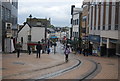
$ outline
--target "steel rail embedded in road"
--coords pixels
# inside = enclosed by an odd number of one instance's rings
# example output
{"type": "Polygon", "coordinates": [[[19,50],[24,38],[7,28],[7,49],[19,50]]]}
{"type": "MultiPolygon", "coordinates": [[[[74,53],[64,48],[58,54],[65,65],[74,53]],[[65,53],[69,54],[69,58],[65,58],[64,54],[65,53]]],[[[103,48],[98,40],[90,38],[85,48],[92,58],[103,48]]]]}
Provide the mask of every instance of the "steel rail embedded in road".
{"type": "Polygon", "coordinates": [[[94,65],[94,67],[91,72],[88,73],[79,80],[80,81],[85,81],[83,80],[88,79],[88,77],[89,77],[95,73],[98,69],[98,63],[94,62],[96,61],[90,60],[88,61],[91,61],[94,65]]]}
{"type": "Polygon", "coordinates": [[[16,74],[15,74],[4,76],[1,78],[3,79],[14,76],[17,76],[26,74],[35,72],[44,70],[52,68],[58,66],[65,64],[67,63],[63,62],[61,63],[60,63],[56,65],[51,66],[43,68],[37,69],[31,71],[27,71],[16,74]]]}
{"type": "MultiPolygon", "coordinates": [[[[35,80],[31,80],[34,81],[44,81],[48,80],[49,81],[48,79],[58,76],[64,73],[72,70],[78,67],[79,65],[80,67],[81,61],[78,59],[77,59],[79,63],[78,63],[75,65],[66,69],[55,72],[44,76],[40,77],[35,80]]],[[[98,64],[94,61],[92,60],[88,60],[94,64],[94,66],[89,73],[88,71],[86,75],[81,77],[80,79],[75,79],[77,80],[73,79],[73,81],[83,81],[92,75],[96,72],[98,68],[98,64]]],[[[67,81],[69,81],[68,79],[67,81]]],[[[72,81],[71,79],[70,81],[72,81]]]]}
{"type": "Polygon", "coordinates": [[[44,80],[49,79],[53,77],[58,76],[64,73],[72,70],[78,67],[79,65],[80,67],[81,61],[78,59],[75,60],[79,61],[74,65],[65,69],[57,71],[57,72],[52,73],[45,75],[44,75],[40,77],[36,77],[35,79],[30,79],[32,80],[28,79],[30,80],[21,80],[24,81],[46,81],[44,80]]]}

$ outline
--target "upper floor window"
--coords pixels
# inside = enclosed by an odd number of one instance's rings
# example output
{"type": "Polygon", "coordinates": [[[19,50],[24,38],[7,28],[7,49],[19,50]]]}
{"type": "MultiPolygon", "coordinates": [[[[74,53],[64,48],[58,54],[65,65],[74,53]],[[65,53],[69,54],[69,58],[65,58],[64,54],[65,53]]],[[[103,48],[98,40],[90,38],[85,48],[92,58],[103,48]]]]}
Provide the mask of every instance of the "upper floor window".
{"type": "Polygon", "coordinates": [[[118,25],[115,25],[115,30],[118,30],[118,25]]]}
{"type": "Polygon", "coordinates": [[[108,30],[111,30],[111,25],[109,25],[108,28],[108,30]]]}
{"type": "Polygon", "coordinates": [[[103,26],[103,30],[105,30],[105,26],[103,26]]]}
{"type": "Polygon", "coordinates": [[[79,20],[77,18],[77,26],[79,24],[79,20]]]}
{"type": "Polygon", "coordinates": [[[100,30],[100,26],[98,26],[98,30],[100,30]]]}

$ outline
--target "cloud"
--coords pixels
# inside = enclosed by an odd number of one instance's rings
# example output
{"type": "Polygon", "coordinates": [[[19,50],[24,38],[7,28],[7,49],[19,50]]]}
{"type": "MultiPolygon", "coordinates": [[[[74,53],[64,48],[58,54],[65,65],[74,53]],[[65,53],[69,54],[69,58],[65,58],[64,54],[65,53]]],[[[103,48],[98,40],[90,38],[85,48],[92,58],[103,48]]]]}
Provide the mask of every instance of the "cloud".
{"type": "Polygon", "coordinates": [[[70,16],[71,5],[73,5],[73,4],[79,7],[81,7],[82,2],[81,2],[78,0],[68,0],[70,1],[66,0],[43,0],[45,1],[38,0],[34,0],[34,3],[33,0],[26,0],[22,1],[24,0],[18,0],[22,2],[19,2],[19,9],[18,11],[19,15],[18,13],[19,17],[19,24],[22,24],[25,20],[25,19],[29,17],[29,16],[31,13],[33,17],[42,18],[51,18],[52,21],[51,22],[53,25],[58,26],[65,26],[70,24],[70,22],[71,14],[70,16]],[[78,3],[79,2],[81,3],[78,3]]]}

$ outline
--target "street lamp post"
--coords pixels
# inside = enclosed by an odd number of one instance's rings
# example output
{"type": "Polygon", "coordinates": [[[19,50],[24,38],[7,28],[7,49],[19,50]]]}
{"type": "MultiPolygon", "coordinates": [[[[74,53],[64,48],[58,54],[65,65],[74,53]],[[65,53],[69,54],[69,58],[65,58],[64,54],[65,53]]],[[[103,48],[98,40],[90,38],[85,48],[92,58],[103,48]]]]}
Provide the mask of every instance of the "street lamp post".
{"type": "Polygon", "coordinates": [[[29,21],[30,25],[30,36],[29,34],[30,38],[29,36],[29,42],[31,42],[31,26],[32,28],[31,24],[31,20],[32,16],[31,13],[29,17],[30,19],[30,23],[29,21]]]}

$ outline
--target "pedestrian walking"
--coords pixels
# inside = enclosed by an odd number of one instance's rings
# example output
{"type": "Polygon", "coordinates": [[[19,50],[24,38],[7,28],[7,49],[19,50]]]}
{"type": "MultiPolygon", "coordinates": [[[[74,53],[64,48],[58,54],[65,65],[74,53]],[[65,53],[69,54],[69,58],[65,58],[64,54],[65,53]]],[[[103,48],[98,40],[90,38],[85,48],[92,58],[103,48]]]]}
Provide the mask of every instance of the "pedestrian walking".
{"type": "Polygon", "coordinates": [[[20,55],[20,49],[21,51],[22,45],[21,46],[20,42],[16,44],[17,56],[18,59],[20,55]]]}
{"type": "Polygon", "coordinates": [[[83,49],[83,54],[85,57],[86,50],[87,49],[83,49]]]}
{"type": "Polygon", "coordinates": [[[47,54],[51,53],[50,52],[50,48],[48,46],[47,50],[47,54]]]}
{"type": "Polygon", "coordinates": [[[36,44],[37,53],[36,58],[38,58],[39,57],[40,59],[41,49],[42,51],[42,47],[39,40],[37,46],[36,44]]]}
{"type": "Polygon", "coordinates": [[[87,48],[86,51],[86,56],[90,55],[89,54],[89,48],[87,48]]]}
{"type": "Polygon", "coordinates": [[[80,55],[82,52],[82,48],[80,46],[80,50],[79,48],[80,51],[80,55]]]}
{"type": "Polygon", "coordinates": [[[31,53],[31,48],[28,44],[28,52],[30,56],[31,53]]]}
{"type": "Polygon", "coordinates": [[[66,46],[64,53],[65,55],[65,61],[68,62],[68,56],[70,52],[70,50],[69,46],[66,46]]]}

